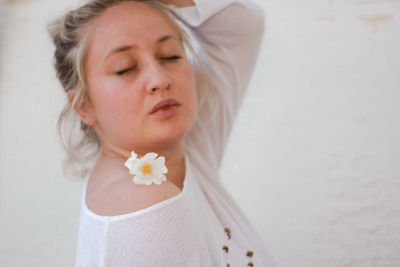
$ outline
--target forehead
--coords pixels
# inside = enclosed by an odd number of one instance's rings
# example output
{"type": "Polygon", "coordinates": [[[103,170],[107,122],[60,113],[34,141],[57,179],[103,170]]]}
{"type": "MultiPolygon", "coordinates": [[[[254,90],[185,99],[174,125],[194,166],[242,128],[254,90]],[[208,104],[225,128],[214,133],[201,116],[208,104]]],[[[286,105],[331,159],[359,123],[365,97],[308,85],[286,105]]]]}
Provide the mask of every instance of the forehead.
{"type": "Polygon", "coordinates": [[[103,48],[107,48],[122,45],[142,45],[154,43],[163,35],[170,35],[179,36],[176,26],[160,11],[143,3],[137,2],[124,2],[109,8],[94,21],[91,36],[91,45],[100,46],[103,48]]]}

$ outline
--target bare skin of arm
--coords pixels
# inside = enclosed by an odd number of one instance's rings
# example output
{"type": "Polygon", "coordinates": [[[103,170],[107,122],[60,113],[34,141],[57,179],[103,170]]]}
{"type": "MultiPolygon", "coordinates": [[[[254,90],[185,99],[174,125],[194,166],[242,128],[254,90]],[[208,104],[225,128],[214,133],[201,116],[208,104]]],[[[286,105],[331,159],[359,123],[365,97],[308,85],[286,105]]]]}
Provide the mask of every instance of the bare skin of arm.
{"type": "Polygon", "coordinates": [[[196,4],[191,0],[160,0],[162,3],[167,4],[171,4],[177,7],[184,7],[193,6],[196,4]]]}

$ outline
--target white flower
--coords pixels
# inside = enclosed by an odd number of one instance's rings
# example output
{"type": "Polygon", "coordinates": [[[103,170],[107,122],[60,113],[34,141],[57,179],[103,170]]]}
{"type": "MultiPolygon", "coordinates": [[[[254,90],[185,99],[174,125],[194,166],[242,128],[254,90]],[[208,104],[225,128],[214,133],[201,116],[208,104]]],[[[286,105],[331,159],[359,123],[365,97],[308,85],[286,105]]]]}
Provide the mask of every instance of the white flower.
{"type": "Polygon", "coordinates": [[[129,174],[134,175],[133,182],[136,184],[140,184],[151,185],[152,183],[156,184],[160,184],[168,179],[163,175],[169,171],[165,165],[165,159],[162,155],[157,158],[155,158],[159,155],[153,152],[148,153],[141,158],[137,158],[137,154],[133,151],[131,153],[131,157],[126,161],[124,165],[129,169],[129,174]]]}

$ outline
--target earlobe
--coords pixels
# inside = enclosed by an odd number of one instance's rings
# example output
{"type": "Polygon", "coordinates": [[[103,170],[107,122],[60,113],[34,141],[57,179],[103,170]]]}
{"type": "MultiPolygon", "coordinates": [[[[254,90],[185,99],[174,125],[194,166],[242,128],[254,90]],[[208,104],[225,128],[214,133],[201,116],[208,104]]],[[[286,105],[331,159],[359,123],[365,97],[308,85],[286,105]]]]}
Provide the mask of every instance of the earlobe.
{"type": "MultiPolygon", "coordinates": [[[[96,120],[93,114],[93,112],[92,110],[87,103],[85,103],[79,106],[76,103],[74,107],[73,107],[76,113],[80,118],[84,124],[91,126],[93,126],[96,122],[96,120]]],[[[74,90],[69,90],[67,93],[69,103],[72,105],[73,100],[75,92],[74,90]]]]}

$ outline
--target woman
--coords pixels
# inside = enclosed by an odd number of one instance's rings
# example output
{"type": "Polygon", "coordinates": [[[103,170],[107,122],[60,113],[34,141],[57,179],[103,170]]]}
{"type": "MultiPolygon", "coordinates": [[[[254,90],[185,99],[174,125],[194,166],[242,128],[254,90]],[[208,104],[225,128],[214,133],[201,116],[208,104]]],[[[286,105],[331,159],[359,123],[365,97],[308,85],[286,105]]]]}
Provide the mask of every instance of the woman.
{"type": "Polygon", "coordinates": [[[55,65],[58,76],[68,96],[69,101],[63,115],[72,107],[79,116],[84,134],[82,143],[93,143],[100,148],[97,160],[87,177],[83,192],[76,261],[76,266],[273,266],[273,262],[268,255],[259,237],[234,201],[220,184],[218,172],[227,140],[254,66],[262,37],[264,20],[263,12],[250,1],[221,0],[217,1],[201,0],[149,1],[94,0],[70,12],[52,26],[51,33],[56,46],[55,65]],[[198,46],[192,50],[185,28],[198,46]]]}

